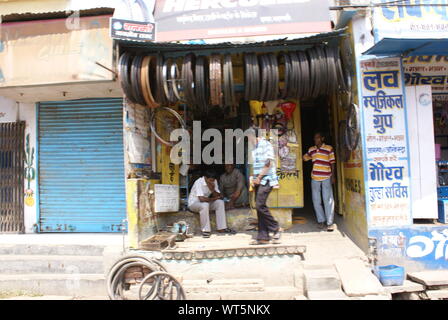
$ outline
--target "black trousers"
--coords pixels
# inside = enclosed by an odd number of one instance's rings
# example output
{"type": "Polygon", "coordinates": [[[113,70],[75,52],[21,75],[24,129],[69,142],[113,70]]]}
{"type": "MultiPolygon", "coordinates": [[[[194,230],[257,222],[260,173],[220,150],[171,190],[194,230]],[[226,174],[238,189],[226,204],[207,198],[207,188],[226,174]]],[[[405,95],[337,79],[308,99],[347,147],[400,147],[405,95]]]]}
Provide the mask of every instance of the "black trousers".
{"type": "Polygon", "coordinates": [[[267,182],[266,185],[259,185],[255,187],[256,201],[256,206],[258,221],[258,233],[257,240],[270,240],[269,232],[277,232],[279,229],[279,225],[278,223],[271,214],[266,204],[269,195],[273,188],[267,182]]]}

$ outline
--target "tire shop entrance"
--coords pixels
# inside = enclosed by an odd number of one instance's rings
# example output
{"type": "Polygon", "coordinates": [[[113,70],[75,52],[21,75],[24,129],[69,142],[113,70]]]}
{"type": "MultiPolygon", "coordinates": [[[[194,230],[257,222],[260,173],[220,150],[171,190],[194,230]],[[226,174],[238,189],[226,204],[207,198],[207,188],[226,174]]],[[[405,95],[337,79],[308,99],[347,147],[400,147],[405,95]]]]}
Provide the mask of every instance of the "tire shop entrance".
{"type": "MultiPolygon", "coordinates": [[[[219,131],[223,137],[226,129],[246,129],[254,125],[268,132],[268,137],[273,138],[269,130],[278,129],[278,156],[277,173],[280,179],[280,187],[271,193],[268,204],[276,217],[290,215],[283,223],[291,227],[296,219],[300,225],[307,221],[312,225],[316,219],[312,206],[309,186],[311,166],[302,162],[302,156],[313,144],[313,135],[316,130],[325,132],[328,144],[332,144],[338,161],[341,148],[338,136],[338,118],[333,114],[340,100],[345,99],[351,89],[347,80],[346,63],[341,57],[340,40],[345,36],[342,30],[294,40],[278,40],[259,43],[241,44],[224,43],[218,44],[193,45],[169,43],[140,43],[128,41],[118,41],[120,49],[119,68],[121,85],[128,105],[147,106],[152,136],[152,169],[142,176],[147,179],[158,179],[162,184],[166,183],[180,185],[180,208],[187,211],[189,191],[195,180],[203,174],[205,168],[212,168],[221,173],[225,171],[223,163],[195,163],[193,158],[198,151],[202,155],[214,138],[203,139],[201,147],[190,145],[190,165],[170,166],[169,151],[177,142],[170,142],[170,132],[179,127],[194,133],[194,121],[201,121],[201,132],[211,128],[219,131]],[[170,170],[170,175],[178,177],[167,181],[165,170],[170,170]]],[[[237,166],[248,182],[251,168],[246,163],[237,166]]],[[[340,183],[334,186],[335,199],[338,194],[340,183]]]]}

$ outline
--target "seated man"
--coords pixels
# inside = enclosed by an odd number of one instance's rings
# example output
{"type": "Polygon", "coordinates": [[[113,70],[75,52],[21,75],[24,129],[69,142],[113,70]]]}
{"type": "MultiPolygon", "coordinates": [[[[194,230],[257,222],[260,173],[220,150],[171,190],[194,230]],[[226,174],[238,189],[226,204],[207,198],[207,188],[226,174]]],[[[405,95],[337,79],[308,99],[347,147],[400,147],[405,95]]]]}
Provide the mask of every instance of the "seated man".
{"type": "Polygon", "coordinates": [[[225,173],[221,175],[219,183],[220,190],[225,198],[229,199],[229,201],[226,205],[226,209],[231,209],[236,207],[240,207],[247,206],[249,202],[248,197],[248,192],[247,188],[245,184],[245,179],[242,173],[232,164],[225,164],[225,173]]]}
{"type": "Polygon", "coordinates": [[[235,233],[232,229],[227,228],[224,202],[220,193],[214,172],[207,171],[204,176],[196,180],[189,195],[188,206],[191,211],[200,213],[200,218],[202,234],[204,238],[209,238],[211,234],[211,230],[209,214],[209,210],[214,210],[216,214],[217,231],[221,233],[235,233]]]}

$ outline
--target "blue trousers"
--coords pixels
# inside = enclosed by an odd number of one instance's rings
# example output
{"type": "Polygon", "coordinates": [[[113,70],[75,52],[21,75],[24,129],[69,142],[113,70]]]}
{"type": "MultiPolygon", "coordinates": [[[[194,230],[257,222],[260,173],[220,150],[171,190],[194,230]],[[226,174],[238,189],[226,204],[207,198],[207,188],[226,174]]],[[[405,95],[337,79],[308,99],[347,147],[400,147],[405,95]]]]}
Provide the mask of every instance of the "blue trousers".
{"type": "Polygon", "coordinates": [[[333,192],[332,187],[331,180],[330,178],[322,181],[311,180],[312,194],[312,198],[313,204],[316,214],[318,223],[322,223],[326,222],[328,225],[332,225],[334,221],[334,203],[333,192]],[[322,198],[321,196],[321,189],[322,191],[322,198]],[[322,204],[322,200],[323,198],[323,207],[322,204]]]}

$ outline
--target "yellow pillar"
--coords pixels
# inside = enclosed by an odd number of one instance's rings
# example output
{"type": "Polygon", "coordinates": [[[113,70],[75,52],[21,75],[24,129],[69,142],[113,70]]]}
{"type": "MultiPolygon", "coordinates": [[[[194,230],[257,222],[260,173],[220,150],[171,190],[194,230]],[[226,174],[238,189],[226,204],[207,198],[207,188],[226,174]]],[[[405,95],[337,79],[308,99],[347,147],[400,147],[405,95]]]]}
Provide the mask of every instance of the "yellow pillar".
{"type": "Polygon", "coordinates": [[[126,200],[127,210],[129,246],[134,249],[139,248],[139,242],[156,233],[156,217],[153,212],[153,208],[148,195],[149,191],[153,189],[154,184],[159,183],[159,180],[133,179],[128,179],[126,183],[126,200]]]}

